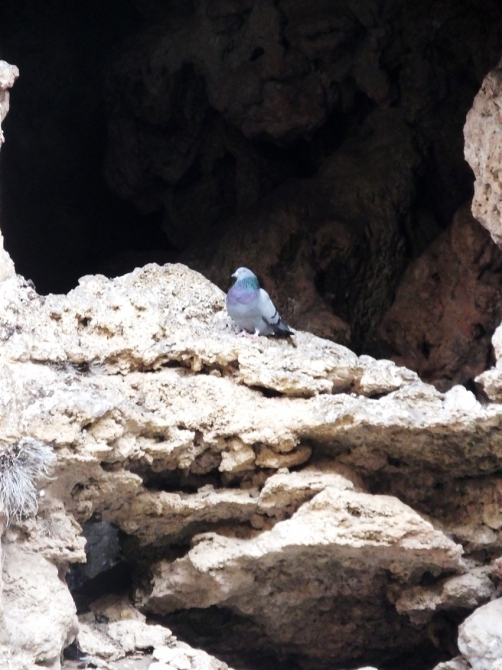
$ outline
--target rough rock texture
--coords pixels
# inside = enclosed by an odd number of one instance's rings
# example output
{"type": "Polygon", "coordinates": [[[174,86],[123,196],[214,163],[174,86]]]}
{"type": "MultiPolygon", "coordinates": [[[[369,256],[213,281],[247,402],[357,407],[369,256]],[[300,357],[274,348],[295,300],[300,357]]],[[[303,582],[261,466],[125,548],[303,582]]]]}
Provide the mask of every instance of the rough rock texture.
{"type": "MultiPolygon", "coordinates": [[[[473,212],[477,219],[487,228],[495,242],[500,246],[502,242],[502,235],[500,225],[500,211],[502,200],[499,175],[502,158],[500,151],[500,139],[502,135],[502,118],[499,107],[502,103],[502,70],[500,65],[486,76],[481,89],[468,116],[464,131],[465,135],[465,154],[475,174],[475,195],[472,206],[473,212]]],[[[500,325],[495,332],[492,340],[496,366],[477,376],[476,381],[490,399],[499,403],[502,398],[502,379],[500,370],[502,366],[502,330],[500,325]]]]}
{"type": "Polygon", "coordinates": [[[127,596],[107,596],[90,604],[91,610],[79,618],[79,629],[74,646],[74,654],[77,660],[66,660],[63,665],[64,670],[83,667],[104,667],[111,670],[229,670],[227,664],[210,656],[202,650],[192,648],[187,644],[177,640],[170,630],[163,626],[148,624],[145,616],[133,607],[127,596]]]}
{"type": "Polygon", "coordinates": [[[4,532],[2,539],[2,570],[0,654],[0,666],[14,669],[30,669],[36,664],[58,670],[61,651],[73,641],[78,630],[75,604],[61,576],[70,561],[85,560],[83,549],[84,540],[78,536],[79,526],[65,513],[62,503],[48,498],[44,502],[38,518],[26,520],[4,532]]]}
{"type": "Polygon", "coordinates": [[[473,670],[494,670],[496,664],[502,660],[502,599],[497,599],[479,608],[459,627],[459,649],[468,660],[473,670]]]}
{"type": "MultiPolygon", "coordinates": [[[[1,125],[9,110],[9,89],[13,86],[16,79],[19,75],[18,68],[0,59],[0,149],[5,140],[1,125]]],[[[3,237],[0,231],[0,281],[14,274],[14,266],[10,257],[4,250],[3,237]]],[[[0,212],[1,210],[1,198],[0,200],[0,212]]]]}
{"type": "Polygon", "coordinates": [[[474,185],[475,193],[472,206],[474,216],[490,233],[494,241],[500,246],[502,245],[502,229],[501,224],[502,202],[502,187],[499,175],[499,169],[502,162],[501,144],[502,130],[502,114],[500,105],[502,100],[502,69],[500,65],[488,73],[468,115],[464,130],[465,140],[465,156],[475,174],[475,181],[474,185]]]}
{"type": "Polygon", "coordinates": [[[493,242],[488,234],[471,215],[469,202],[457,212],[450,227],[435,240],[424,254],[409,266],[400,284],[394,303],[383,319],[380,334],[396,353],[395,361],[417,371],[423,380],[432,383],[441,390],[446,390],[455,384],[466,384],[487,368],[491,359],[491,335],[502,319],[502,253],[493,242]]]}
{"type": "MultiPolygon", "coordinates": [[[[123,530],[122,549],[138,583],[135,596],[143,611],[184,626],[202,607],[205,628],[224,635],[225,660],[245,657],[251,647],[258,658],[286,654],[303,667],[329,667],[335,658],[340,663],[384,662],[417,648],[422,654],[453,653],[454,625],[445,618],[497,596],[498,567],[480,560],[500,552],[502,520],[497,516],[498,474],[502,452],[502,406],[479,403],[471,392],[458,385],[444,395],[393,363],[356,355],[339,345],[299,331],[291,341],[238,338],[224,308],[224,294],[205,278],[181,265],[149,266],[112,281],[101,276],[87,277],[69,295],[40,297],[22,278],[12,277],[0,283],[0,311],[2,315],[0,433],[4,444],[26,435],[53,445],[57,458],[53,479],[46,483],[37,518],[27,519],[7,532],[5,552],[37,552],[36,565],[57,579],[55,567],[83,559],[83,548],[74,521],[109,521],[123,530]],[[458,506],[467,514],[463,533],[458,506]],[[222,629],[216,611],[230,620],[222,629]],[[448,636],[430,633],[446,625],[448,636]]],[[[77,633],[72,605],[52,613],[44,600],[43,615],[51,623],[49,649],[42,634],[21,640],[12,633],[10,648],[46,662],[77,633]]],[[[16,621],[9,595],[15,587],[23,595],[20,573],[4,570],[3,614],[16,621]]],[[[100,614],[85,621],[87,634],[111,636],[100,614]]],[[[28,593],[16,599],[16,608],[29,607],[28,593]]],[[[214,654],[218,644],[205,643],[214,654]]]]}
{"type": "Polygon", "coordinates": [[[492,339],[493,348],[495,359],[495,365],[478,376],[476,380],[479,386],[484,392],[488,398],[494,402],[502,402],[502,326],[499,326],[496,330],[492,339]]]}
{"type": "Polygon", "coordinates": [[[261,630],[286,652],[323,664],[327,658],[340,659],[361,655],[354,646],[355,640],[347,628],[356,630],[359,640],[365,639],[365,654],[370,656],[381,649],[383,639],[407,634],[412,638],[417,634],[406,626],[406,619],[388,615],[383,622],[379,620],[388,600],[389,582],[408,579],[412,574],[460,568],[460,548],[396,499],[360,493],[335,486],[328,486],[288,519],[252,539],[226,538],[214,533],[199,535],[193,548],[186,556],[174,562],[164,561],[154,565],[151,592],[139,602],[148,611],[167,613],[183,608],[224,606],[259,623],[261,630]],[[319,625],[305,626],[304,622],[316,619],[319,625]],[[350,609],[350,625],[346,615],[350,609]]]}
{"type": "Polygon", "coordinates": [[[439,664],[435,666],[434,670],[471,670],[471,667],[469,663],[465,658],[461,656],[457,656],[449,661],[439,664]]]}
{"type": "Polygon", "coordinates": [[[1,123],[6,116],[9,110],[9,89],[13,86],[15,81],[19,75],[19,71],[17,67],[2,60],[0,60],[0,148],[5,140],[3,132],[1,128],[1,123]]]}
{"type": "Polygon", "coordinates": [[[493,568],[489,567],[475,568],[466,574],[445,579],[440,581],[432,587],[417,586],[404,591],[396,603],[397,610],[410,616],[411,620],[420,623],[430,620],[434,612],[441,609],[446,610],[453,610],[457,608],[472,609],[496,596],[497,590],[493,581],[493,568]]]}

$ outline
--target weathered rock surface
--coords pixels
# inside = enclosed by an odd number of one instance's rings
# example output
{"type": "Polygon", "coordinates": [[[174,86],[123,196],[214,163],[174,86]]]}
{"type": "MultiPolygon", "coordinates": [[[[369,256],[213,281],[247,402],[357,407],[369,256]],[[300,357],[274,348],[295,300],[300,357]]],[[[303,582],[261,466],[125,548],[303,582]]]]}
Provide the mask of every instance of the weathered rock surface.
{"type": "MultiPolygon", "coordinates": [[[[37,514],[23,519],[1,510],[0,663],[11,670],[60,669],[60,651],[72,642],[86,663],[119,669],[124,658],[154,670],[226,669],[226,664],[176,639],[164,624],[172,617],[185,625],[201,611],[210,639],[223,629],[223,657],[286,658],[303,669],[372,663],[395,663],[399,657],[444,658],[457,652],[453,640],[457,620],[486,601],[461,627],[459,647],[463,655],[436,668],[494,670],[500,666],[500,591],[502,535],[501,329],[494,336],[496,367],[476,377],[486,397],[478,397],[459,384],[484,369],[490,328],[500,319],[497,253],[463,211],[450,230],[409,272],[426,273],[422,313],[436,271],[442,278],[441,254],[455,257],[436,303],[445,308],[427,324],[427,334],[400,342],[410,352],[440,327],[437,341],[455,342],[454,357],[441,354],[419,369],[432,381],[449,376],[453,387],[446,394],[420,380],[416,373],[388,361],[378,361],[301,331],[290,341],[238,339],[225,311],[222,291],[184,266],[147,266],[117,280],[87,276],[66,296],[40,296],[15,271],[7,254],[0,258],[0,458],[26,437],[51,446],[58,460],[39,497],[37,514]],[[64,580],[69,564],[85,560],[79,522],[112,524],[119,529],[124,559],[133,573],[136,610],[126,597],[93,601],[79,619],[64,580]],[[461,320],[473,330],[459,344],[452,333],[461,320]],[[481,323],[482,356],[470,348],[481,323]]],[[[194,32],[182,6],[170,15],[172,44],[158,30],[144,38],[159,48],[148,77],[116,71],[132,88],[125,107],[111,110],[120,121],[109,167],[110,180],[146,210],[161,203],[171,218],[165,223],[174,242],[183,246],[187,214],[227,178],[213,168],[230,155],[237,166],[237,193],[245,209],[262,195],[258,168],[242,161],[242,143],[266,135],[275,142],[309,137],[334,113],[356,104],[353,83],[371,102],[359,127],[327,157],[318,155],[318,176],[290,182],[275,191],[275,206],[247,209],[250,224],[270,209],[259,231],[248,225],[224,238],[228,246],[211,259],[212,272],[229,272],[245,254],[263,264],[265,280],[286,313],[334,338],[370,343],[375,325],[391,294],[404,259],[402,228],[417,197],[412,174],[424,170],[426,152],[447,142],[438,130],[458,101],[441,93],[425,101],[412,76],[400,81],[403,109],[388,106],[397,100],[393,35],[380,33],[379,14],[352,2],[348,16],[306,17],[299,3],[201,2],[194,32]],[[152,148],[163,137],[160,164],[119,144],[125,126],[138,147],[152,148]],[[422,123],[423,106],[440,110],[435,130],[422,123]],[[194,166],[204,177],[173,191],[194,166]],[[350,59],[335,61],[347,49],[343,35],[356,38],[350,59]],[[354,266],[338,281],[347,254],[354,266]],[[418,142],[409,125],[420,125],[424,136],[418,142]],[[158,76],[169,96],[157,96],[158,76]],[[149,178],[163,187],[152,195],[149,178]],[[288,304],[288,295],[298,292],[302,299],[288,304]],[[206,115],[209,104],[222,116],[206,115]]],[[[435,31],[468,35],[470,12],[452,22],[446,13],[435,31]]],[[[5,93],[17,72],[2,62],[0,66],[0,120],[7,107],[5,93]]],[[[164,22],[155,1],[140,4],[164,22]]],[[[493,85],[486,104],[497,123],[493,85]]],[[[403,285],[401,299],[409,305],[414,291],[403,285]]],[[[2,459],[0,477],[12,476],[6,457],[2,459]]],[[[499,157],[488,159],[491,174],[499,157]]],[[[215,220],[209,201],[207,223],[215,220]]]]}
{"type": "Polygon", "coordinates": [[[406,580],[416,573],[460,568],[461,549],[398,500],[384,496],[373,496],[329,485],[289,519],[251,539],[222,537],[214,532],[195,537],[195,545],[187,555],[173,563],[164,561],[153,566],[152,591],[138,602],[148,611],[167,613],[182,608],[224,606],[259,623],[268,638],[279,644],[283,652],[323,663],[327,657],[348,660],[354,653],[354,640],[347,630],[347,609],[351,610],[351,624],[365,641],[365,654],[370,655],[381,648],[382,638],[406,635],[407,619],[387,616],[381,628],[376,625],[387,600],[386,589],[393,580],[406,580]],[[317,618],[321,619],[319,626],[304,626],[303,622],[317,618]]]}
{"type": "Polygon", "coordinates": [[[448,661],[439,664],[435,666],[434,670],[471,670],[471,667],[469,663],[463,656],[458,656],[448,661]]]}
{"type": "Polygon", "coordinates": [[[61,502],[49,499],[44,502],[44,508],[37,519],[29,519],[7,530],[2,537],[2,579],[0,623],[0,666],[17,670],[23,670],[41,666],[58,670],[62,650],[74,640],[78,630],[75,604],[60,573],[65,571],[69,562],[85,560],[82,538],[78,537],[79,527],[65,512],[61,502]]]}
{"type": "Polygon", "coordinates": [[[492,340],[493,350],[495,358],[495,365],[478,376],[476,381],[490,399],[494,402],[502,402],[502,326],[499,326],[494,333],[492,340]]]}
{"type": "Polygon", "coordinates": [[[426,252],[409,266],[400,284],[394,303],[384,318],[379,333],[396,353],[395,361],[416,371],[423,380],[432,383],[442,391],[456,384],[466,384],[487,368],[491,357],[491,336],[502,319],[502,253],[493,242],[488,234],[473,217],[468,203],[457,212],[450,227],[433,242],[426,252]]]}
{"type": "MultiPolygon", "coordinates": [[[[37,553],[37,566],[83,561],[83,547],[75,524],[60,505],[79,522],[101,519],[117,525],[125,534],[124,553],[143,585],[135,594],[145,614],[171,615],[219,606],[246,625],[228,633],[242,656],[250,644],[258,655],[287,653],[307,667],[391,658],[412,648],[429,648],[427,629],[442,612],[475,607],[498,593],[490,571],[484,573],[476,553],[481,546],[488,554],[501,546],[494,496],[502,452],[502,405],[479,403],[471,392],[458,385],[444,395],[406,369],[366,356],[359,357],[344,347],[299,331],[291,341],[238,339],[225,310],[223,293],[202,276],[181,265],[148,266],[116,280],[87,276],[69,295],[40,297],[22,278],[12,277],[0,283],[1,336],[0,353],[0,435],[4,445],[27,436],[52,444],[57,457],[53,479],[46,483],[37,519],[27,519],[8,532],[17,536],[12,552],[24,546],[37,553]],[[479,538],[462,536],[455,510],[461,501],[479,538]],[[464,485],[476,478],[486,483],[482,492],[464,485]],[[423,578],[438,584],[421,592],[423,578]],[[422,596],[430,603],[424,608],[418,604],[422,596]]],[[[51,648],[31,639],[31,646],[12,635],[11,647],[47,660],[76,634],[74,611],[69,605],[50,634],[51,648]]],[[[20,588],[18,572],[4,573],[3,616],[10,616],[9,589],[20,588]]],[[[93,634],[109,633],[92,624],[93,634]]],[[[15,607],[24,608],[24,594],[15,607]]]]}
{"type": "MultiPolygon", "coordinates": [[[[163,626],[146,624],[145,618],[131,603],[126,596],[111,596],[91,603],[91,612],[80,617],[78,634],[75,642],[81,661],[94,667],[105,667],[109,670],[121,670],[121,668],[144,668],[150,670],[228,670],[227,664],[217,660],[202,651],[177,640],[170,630],[163,626]],[[125,666],[119,662],[125,658],[125,666]]],[[[64,670],[69,670],[75,666],[68,660],[64,665],[64,670]]]]}
{"type": "Polygon", "coordinates": [[[494,670],[502,659],[502,599],[497,599],[479,608],[463,622],[459,630],[459,649],[469,662],[473,670],[494,670]]]}
{"type": "Polygon", "coordinates": [[[499,66],[488,73],[468,115],[464,130],[465,140],[465,156],[475,174],[475,181],[474,185],[475,193],[472,206],[474,216],[490,233],[493,239],[498,245],[502,247],[502,230],[501,223],[502,201],[502,187],[499,176],[499,170],[502,163],[501,143],[502,131],[502,114],[501,110],[502,92],[502,68],[500,63],[499,66]]]}
{"type": "Polygon", "coordinates": [[[13,86],[15,81],[19,75],[19,71],[16,66],[8,64],[6,61],[0,60],[0,148],[5,139],[1,126],[2,121],[4,120],[9,110],[9,89],[13,86]]]}
{"type": "MultiPolygon", "coordinates": [[[[0,59],[0,149],[5,140],[2,128],[2,122],[5,118],[9,110],[10,99],[9,89],[14,85],[15,81],[19,75],[19,71],[17,67],[0,59]]],[[[3,237],[0,231],[0,281],[14,274],[14,265],[9,255],[5,252],[3,242],[3,237]]]]}
{"type": "Polygon", "coordinates": [[[441,580],[432,587],[417,586],[404,591],[396,603],[397,610],[401,613],[405,613],[415,622],[422,623],[431,619],[433,613],[440,609],[447,610],[453,610],[458,608],[471,609],[497,596],[497,589],[491,577],[494,570],[489,567],[473,568],[469,573],[441,580]]]}

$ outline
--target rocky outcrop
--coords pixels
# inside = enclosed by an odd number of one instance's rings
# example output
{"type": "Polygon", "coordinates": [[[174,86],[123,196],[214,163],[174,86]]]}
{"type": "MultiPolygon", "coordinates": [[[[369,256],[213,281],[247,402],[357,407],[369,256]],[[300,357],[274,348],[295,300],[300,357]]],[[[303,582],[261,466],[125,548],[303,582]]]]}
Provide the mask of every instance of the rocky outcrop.
{"type": "MultiPolygon", "coordinates": [[[[56,668],[56,654],[78,634],[74,607],[56,572],[85,557],[77,523],[105,520],[122,530],[122,550],[138,582],[134,600],[144,614],[175,627],[206,610],[204,627],[216,637],[220,621],[213,611],[228,612],[225,633],[226,660],[245,657],[251,647],[258,658],[285,653],[306,667],[326,667],[336,662],[383,662],[415,649],[434,655],[429,632],[436,626],[448,626],[453,637],[455,615],[497,596],[497,566],[490,561],[502,544],[495,500],[502,449],[502,407],[497,404],[480,405],[472,393],[457,385],[445,395],[419,380],[417,375],[390,362],[357,356],[344,347],[300,331],[289,341],[238,338],[225,310],[223,293],[202,276],[181,265],[149,266],[115,280],[87,276],[69,295],[41,297],[17,276],[0,283],[2,395],[0,433],[4,446],[28,437],[53,446],[57,459],[51,480],[45,482],[37,517],[14,522],[4,537],[4,628],[11,651],[56,668]],[[15,623],[43,613],[47,620],[46,639],[15,623]],[[48,588],[61,595],[53,612],[48,599],[29,599],[29,593],[48,588]],[[457,506],[468,511],[468,519],[459,516],[457,506]],[[32,576],[28,582],[22,576],[26,568],[32,576]]],[[[102,626],[103,617],[82,619],[76,645],[85,655],[95,634],[109,651],[118,632],[102,626]]],[[[453,653],[442,637],[436,653],[453,653]]],[[[155,644],[169,648],[168,637],[155,644]]],[[[218,645],[209,643],[206,650],[216,652],[218,645]]]]}

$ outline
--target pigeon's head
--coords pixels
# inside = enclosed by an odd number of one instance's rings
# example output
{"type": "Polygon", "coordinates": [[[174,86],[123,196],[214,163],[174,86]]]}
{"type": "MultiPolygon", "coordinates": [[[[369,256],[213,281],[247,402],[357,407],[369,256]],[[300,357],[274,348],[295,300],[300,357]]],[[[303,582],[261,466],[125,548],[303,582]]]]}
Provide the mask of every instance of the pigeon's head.
{"type": "Polygon", "coordinates": [[[249,269],[244,267],[239,267],[232,275],[232,277],[236,278],[238,281],[244,279],[252,278],[256,279],[256,275],[250,270],[249,269]]]}
{"type": "Polygon", "coordinates": [[[236,282],[239,286],[251,290],[257,290],[259,287],[259,283],[257,278],[255,274],[249,269],[244,267],[239,267],[232,275],[232,277],[236,278],[236,282]]]}

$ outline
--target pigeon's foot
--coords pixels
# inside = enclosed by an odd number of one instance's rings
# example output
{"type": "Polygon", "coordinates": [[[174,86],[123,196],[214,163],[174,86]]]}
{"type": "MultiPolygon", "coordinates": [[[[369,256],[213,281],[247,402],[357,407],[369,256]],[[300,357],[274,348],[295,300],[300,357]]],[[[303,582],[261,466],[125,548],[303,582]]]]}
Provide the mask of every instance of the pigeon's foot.
{"type": "Polygon", "coordinates": [[[256,332],[252,334],[245,330],[243,330],[239,332],[237,336],[240,337],[246,337],[254,339],[258,339],[260,337],[258,331],[254,331],[256,332]]]}

